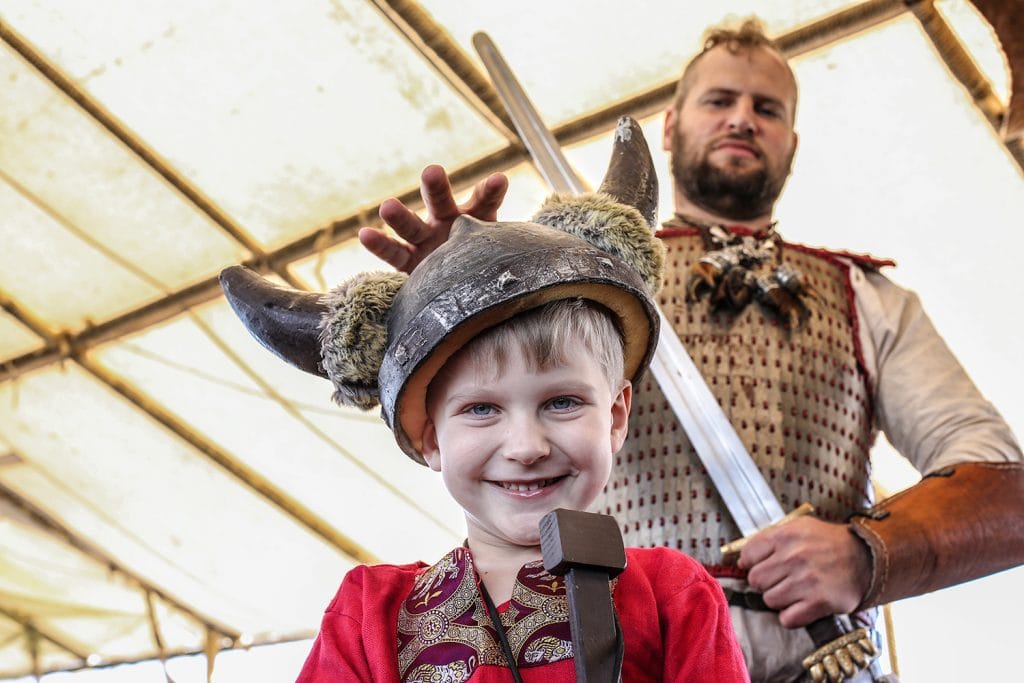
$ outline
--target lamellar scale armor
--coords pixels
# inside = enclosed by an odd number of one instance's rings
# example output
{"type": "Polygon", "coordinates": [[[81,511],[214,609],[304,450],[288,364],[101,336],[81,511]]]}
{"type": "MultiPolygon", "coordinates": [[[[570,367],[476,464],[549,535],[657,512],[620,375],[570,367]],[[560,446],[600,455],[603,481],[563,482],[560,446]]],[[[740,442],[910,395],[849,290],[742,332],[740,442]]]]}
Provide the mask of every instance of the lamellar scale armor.
{"type": "MultiPolygon", "coordinates": [[[[804,323],[789,330],[782,318],[754,302],[739,311],[710,309],[707,300],[687,301],[685,275],[706,250],[698,229],[673,229],[664,234],[668,264],[659,303],[785,510],[810,501],[821,519],[840,522],[871,505],[868,452],[874,437],[869,381],[858,359],[857,338],[846,264],[826,253],[782,247],[782,263],[803,274],[815,295],[804,323]]],[[[719,546],[741,536],[659,387],[649,374],[634,387],[630,434],[616,462],[612,478],[594,509],[615,516],[621,522],[626,546],[666,546],[682,550],[706,564],[713,574],[734,573],[723,566],[719,546]]]]}

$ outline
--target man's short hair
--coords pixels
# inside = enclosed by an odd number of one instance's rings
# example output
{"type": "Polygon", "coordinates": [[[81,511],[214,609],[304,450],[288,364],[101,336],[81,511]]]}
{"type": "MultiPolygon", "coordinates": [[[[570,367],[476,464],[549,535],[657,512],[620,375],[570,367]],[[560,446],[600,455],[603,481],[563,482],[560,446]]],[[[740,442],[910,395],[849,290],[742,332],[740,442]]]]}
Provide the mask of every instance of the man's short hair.
{"type": "Polygon", "coordinates": [[[702,50],[690,60],[685,67],[677,85],[673,102],[673,109],[679,110],[693,84],[695,66],[707,52],[718,46],[723,46],[734,55],[751,49],[762,48],[775,52],[785,64],[796,88],[796,80],[785,56],[775,41],[768,37],[760,20],[752,17],[745,20],[738,28],[712,27],[705,31],[702,50]]]}
{"type": "MultiPolygon", "coordinates": [[[[565,361],[572,354],[589,352],[605,373],[613,392],[619,388],[623,379],[624,353],[623,337],[610,311],[591,300],[575,298],[557,300],[515,316],[507,321],[485,331],[473,339],[459,351],[458,356],[469,354],[476,359],[483,359],[501,369],[514,352],[521,349],[530,366],[540,369],[551,367],[565,361]]],[[[446,372],[447,366],[432,380],[431,385],[446,372]]]]}

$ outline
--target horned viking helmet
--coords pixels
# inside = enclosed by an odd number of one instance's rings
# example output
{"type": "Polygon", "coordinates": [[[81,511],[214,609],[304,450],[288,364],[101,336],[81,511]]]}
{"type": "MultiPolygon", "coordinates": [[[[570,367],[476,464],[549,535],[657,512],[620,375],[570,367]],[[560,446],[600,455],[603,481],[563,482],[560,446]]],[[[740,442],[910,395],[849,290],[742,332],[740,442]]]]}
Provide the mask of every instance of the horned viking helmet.
{"type": "Polygon", "coordinates": [[[517,314],[559,299],[578,298],[593,300],[610,311],[623,335],[625,376],[637,380],[651,359],[658,334],[658,313],[651,297],[660,284],[664,248],[651,232],[656,219],[657,183],[650,154],[638,123],[625,116],[619,122],[609,169],[598,192],[579,196],[553,194],[529,223],[486,223],[464,215],[455,220],[448,241],[423,260],[409,276],[393,272],[360,273],[324,295],[279,287],[240,265],[222,272],[220,282],[233,309],[256,339],[281,358],[303,370],[332,380],[336,402],[368,409],[380,403],[383,416],[403,451],[422,464],[420,437],[427,418],[426,399],[427,386],[448,359],[473,337],[517,314]]]}

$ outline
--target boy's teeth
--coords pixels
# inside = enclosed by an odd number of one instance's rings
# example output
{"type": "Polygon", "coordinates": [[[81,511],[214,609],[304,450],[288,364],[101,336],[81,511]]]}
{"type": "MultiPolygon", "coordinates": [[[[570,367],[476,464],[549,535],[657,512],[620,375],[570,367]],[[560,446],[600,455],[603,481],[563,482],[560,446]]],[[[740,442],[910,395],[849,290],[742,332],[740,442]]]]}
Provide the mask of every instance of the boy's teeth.
{"type": "Polygon", "coordinates": [[[525,484],[506,482],[501,484],[505,489],[518,492],[524,492],[537,490],[552,483],[555,479],[548,479],[546,480],[532,482],[525,484]]]}

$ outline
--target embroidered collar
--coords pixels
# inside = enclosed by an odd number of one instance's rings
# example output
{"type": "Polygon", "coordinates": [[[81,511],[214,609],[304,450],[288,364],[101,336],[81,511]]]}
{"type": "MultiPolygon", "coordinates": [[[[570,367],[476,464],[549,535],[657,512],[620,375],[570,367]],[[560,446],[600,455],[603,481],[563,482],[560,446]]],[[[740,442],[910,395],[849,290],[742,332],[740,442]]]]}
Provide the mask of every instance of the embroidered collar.
{"type": "MultiPolygon", "coordinates": [[[[398,621],[398,650],[399,670],[402,681],[467,680],[479,665],[505,665],[505,659],[478,590],[479,579],[469,549],[460,547],[453,550],[417,578],[412,591],[400,609],[398,621]]],[[[545,571],[541,560],[524,565],[518,573],[511,599],[501,614],[511,648],[521,669],[543,665],[573,657],[564,580],[545,571]]]]}

